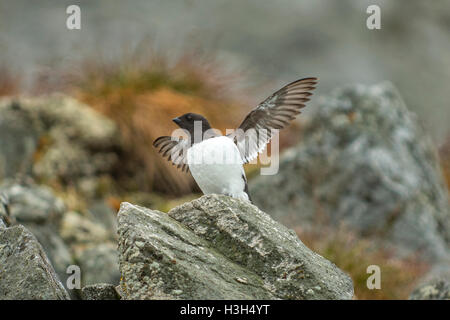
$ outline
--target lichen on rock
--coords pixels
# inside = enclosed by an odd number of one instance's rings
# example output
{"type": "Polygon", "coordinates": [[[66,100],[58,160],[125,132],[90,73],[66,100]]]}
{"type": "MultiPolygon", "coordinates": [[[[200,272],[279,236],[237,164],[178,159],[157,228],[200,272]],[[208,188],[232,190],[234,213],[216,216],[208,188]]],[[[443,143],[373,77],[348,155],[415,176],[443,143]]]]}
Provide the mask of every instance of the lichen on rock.
{"type": "Polygon", "coordinates": [[[51,264],[41,246],[33,235],[24,226],[16,226],[8,228],[0,228],[0,300],[29,299],[33,300],[37,299],[62,300],[69,299],[69,296],[57,276],[51,264]]]}

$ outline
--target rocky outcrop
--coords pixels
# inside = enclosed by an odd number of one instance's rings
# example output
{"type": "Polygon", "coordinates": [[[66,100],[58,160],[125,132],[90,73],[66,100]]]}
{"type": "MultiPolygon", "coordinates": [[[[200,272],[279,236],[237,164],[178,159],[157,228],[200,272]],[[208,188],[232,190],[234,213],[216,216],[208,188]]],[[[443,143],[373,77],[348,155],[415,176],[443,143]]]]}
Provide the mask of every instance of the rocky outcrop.
{"type": "Polygon", "coordinates": [[[8,180],[0,185],[0,191],[7,195],[10,205],[11,214],[19,223],[38,224],[48,223],[57,226],[60,221],[65,210],[65,206],[63,201],[55,196],[51,190],[51,189],[45,186],[39,186],[33,183],[25,183],[21,184],[8,180]]]}
{"type": "MultiPolygon", "coordinates": [[[[79,263],[83,268],[82,284],[91,284],[100,280],[118,284],[118,261],[116,247],[116,236],[115,214],[97,199],[90,208],[83,213],[67,212],[63,201],[54,195],[51,189],[41,184],[49,184],[61,187],[68,186],[75,188],[77,195],[83,198],[81,207],[90,204],[90,200],[98,197],[108,187],[103,178],[107,179],[118,162],[118,150],[120,150],[120,135],[115,123],[74,99],[61,94],[50,95],[30,98],[23,97],[0,99],[0,190],[4,192],[10,197],[12,217],[25,226],[34,234],[44,249],[63,283],[68,276],[66,269],[70,264],[79,263]],[[40,186],[29,181],[39,181],[40,186]]],[[[77,296],[71,290],[72,298],[77,296]]]]}
{"type": "MultiPolygon", "coordinates": [[[[90,211],[95,216],[87,217],[72,211],[66,212],[65,204],[60,198],[56,197],[50,188],[32,183],[19,184],[11,181],[6,181],[0,185],[0,192],[8,196],[11,217],[16,223],[24,225],[37,239],[42,246],[60,280],[65,284],[68,277],[67,269],[70,265],[77,264],[81,270],[81,284],[85,285],[106,282],[117,285],[119,281],[118,259],[115,229],[111,220],[115,216],[107,217],[107,211],[100,215],[95,208],[90,211]],[[98,215],[106,221],[102,224],[98,221],[102,220],[96,216],[98,215]],[[106,226],[111,226],[110,230],[106,226]]],[[[74,290],[68,290],[72,298],[78,298],[78,292],[74,290]]]]}
{"type": "Polygon", "coordinates": [[[83,300],[119,300],[120,298],[119,294],[118,294],[114,285],[106,283],[98,283],[96,284],[88,285],[82,288],[81,296],[83,300]]]}
{"type": "Polygon", "coordinates": [[[119,284],[120,277],[118,256],[117,249],[117,244],[108,242],[95,245],[92,245],[85,249],[80,251],[80,253],[76,255],[76,260],[82,271],[82,285],[92,285],[100,282],[105,283],[111,283],[115,285],[119,284]]]}
{"type": "Polygon", "coordinates": [[[418,282],[415,288],[410,295],[408,299],[417,300],[450,300],[450,268],[448,263],[441,263],[433,266],[418,282]]]}
{"type": "Polygon", "coordinates": [[[48,181],[73,184],[88,196],[94,196],[99,183],[95,178],[102,174],[110,172],[117,163],[117,156],[116,152],[119,145],[119,134],[116,125],[110,120],[85,105],[70,97],[59,94],[34,98],[4,98],[0,100],[0,139],[2,143],[0,147],[0,181],[4,178],[13,178],[31,174],[40,181],[48,181]]]}
{"type": "Polygon", "coordinates": [[[1,99],[0,104],[0,180],[7,178],[13,178],[19,175],[25,175],[31,173],[33,155],[38,146],[39,138],[41,129],[38,118],[33,112],[29,111],[23,110],[20,103],[13,99],[1,99]]]}
{"type": "Polygon", "coordinates": [[[20,184],[10,181],[6,181],[0,185],[0,191],[8,196],[11,216],[16,222],[24,225],[28,230],[32,232],[44,249],[54,268],[59,277],[64,283],[67,278],[66,270],[73,262],[69,248],[60,236],[59,231],[61,220],[65,211],[65,206],[62,200],[56,197],[49,187],[39,186],[32,183],[28,184],[20,184]]]}
{"type": "Polygon", "coordinates": [[[96,219],[87,217],[75,212],[67,212],[64,217],[61,226],[60,233],[63,239],[70,247],[76,264],[80,266],[82,273],[81,281],[83,286],[99,283],[99,282],[110,283],[117,285],[120,277],[118,265],[117,242],[114,234],[115,228],[108,229],[103,225],[97,222],[96,219]]]}
{"type": "Polygon", "coordinates": [[[109,230],[115,237],[117,234],[117,222],[116,211],[112,210],[104,201],[95,201],[88,209],[89,214],[92,218],[92,220],[101,225],[107,230],[109,230]]]}
{"type": "Polygon", "coordinates": [[[122,203],[118,216],[119,250],[121,281],[120,290],[124,299],[351,299],[353,295],[352,280],[332,263],[307,248],[292,230],[287,229],[254,206],[246,202],[221,195],[208,195],[175,208],[167,214],[126,203],[122,203]]]}
{"type": "Polygon", "coordinates": [[[41,246],[32,234],[24,226],[15,226],[8,228],[0,228],[0,300],[7,299],[51,299],[49,300],[69,299],[68,295],[57,276],[47,257],[41,246]]]}
{"type": "Polygon", "coordinates": [[[412,292],[409,299],[414,300],[450,300],[450,282],[445,280],[436,280],[429,283],[424,284],[419,287],[412,292]]]}
{"type": "Polygon", "coordinates": [[[397,91],[388,82],[373,86],[351,86],[337,90],[330,96],[320,100],[304,129],[302,143],[282,154],[278,174],[273,176],[259,176],[250,182],[250,193],[256,205],[272,215],[277,220],[291,226],[300,226],[305,229],[323,222],[335,225],[343,223],[364,236],[373,236],[382,241],[383,245],[394,245],[399,255],[419,253],[430,262],[448,259],[450,242],[450,217],[448,196],[433,144],[421,128],[414,114],[408,111],[397,91]]]}

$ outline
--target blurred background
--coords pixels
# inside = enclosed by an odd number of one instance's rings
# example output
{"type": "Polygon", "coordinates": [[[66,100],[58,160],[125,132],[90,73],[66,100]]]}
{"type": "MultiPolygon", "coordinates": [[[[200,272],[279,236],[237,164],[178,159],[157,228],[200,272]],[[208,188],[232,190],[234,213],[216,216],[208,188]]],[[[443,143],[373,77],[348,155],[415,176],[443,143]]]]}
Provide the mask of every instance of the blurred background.
{"type": "MultiPolygon", "coordinates": [[[[450,1],[285,0],[275,1],[200,0],[66,1],[0,1],[0,95],[4,121],[0,122],[1,158],[0,183],[14,196],[15,184],[26,185],[30,193],[42,188],[64,203],[58,219],[50,222],[55,238],[44,245],[54,263],[64,255],[59,272],[64,278],[64,263],[73,260],[82,263],[86,257],[95,257],[98,266],[90,266],[94,280],[102,262],[109,266],[115,255],[114,216],[121,202],[128,201],[162,211],[199,196],[199,191],[190,176],[179,172],[157,154],[151,144],[158,136],[170,134],[175,127],[170,119],[188,111],[205,114],[214,127],[222,130],[238,126],[247,112],[284,84],[303,77],[314,76],[319,77],[319,85],[305,112],[305,122],[324,102],[317,97],[327,96],[337,88],[354,84],[371,86],[389,80],[401,96],[408,109],[417,115],[417,121],[438,155],[437,175],[450,179],[450,1]],[[367,6],[377,4],[381,9],[381,30],[370,30],[366,28],[367,6]],[[66,8],[74,3],[81,7],[81,30],[68,30],[66,8]]],[[[405,299],[417,283],[434,266],[428,260],[409,255],[398,255],[380,245],[373,249],[373,241],[355,231],[354,235],[336,225],[324,236],[315,230],[300,228],[296,221],[288,227],[295,228],[304,242],[351,274],[356,285],[356,298],[405,299]],[[385,267],[387,280],[382,291],[368,290],[365,284],[367,264],[378,264],[385,267]]],[[[281,133],[281,151],[298,146],[308,126],[300,119],[281,133]]],[[[251,194],[253,178],[258,179],[258,165],[246,167],[251,194]]],[[[114,282],[118,276],[112,267],[105,281],[114,282]]],[[[34,225],[35,220],[17,215],[17,220],[34,225]]],[[[446,229],[438,220],[439,230],[446,229]]]]}
{"type": "Polygon", "coordinates": [[[232,84],[242,87],[265,87],[250,98],[252,102],[260,101],[270,91],[291,80],[307,75],[317,75],[321,80],[319,95],[328,92],[337,85],[349,83],[373,83],[388,79],[398,87],[409,107],[420,115],[423,122],[438,143],[448,132],[449,106],[448,81],[450,77],[449,34],[450,14],[445,0],[428,4],[421,1],[343,1],[309,0],[297,1],[285,0],[275,3],[268,1],[169,1],[133,1],[131,5],[118,1],[42,1],[36,4],[25,1],[1,1],[0,46],[3,62],[23,77],[25,87],[29,88],[34,78],[58,68],[79,68],[79,62],[88,59],[112,59],[117,58],[143,44],[173,59],[182,56],[187,50],[200,49],[220,60],[223,67],[232,70],[232,75],[243,74],[248,77],[232,84]],[[79,4],[82,11],[82,28],[78,31],[67,30],[65,8],[71,4],[79,4]],[[373,31],[366,28],[366,9],[371,4],[378,4],[382,10],[382,30],[373,31]]]}

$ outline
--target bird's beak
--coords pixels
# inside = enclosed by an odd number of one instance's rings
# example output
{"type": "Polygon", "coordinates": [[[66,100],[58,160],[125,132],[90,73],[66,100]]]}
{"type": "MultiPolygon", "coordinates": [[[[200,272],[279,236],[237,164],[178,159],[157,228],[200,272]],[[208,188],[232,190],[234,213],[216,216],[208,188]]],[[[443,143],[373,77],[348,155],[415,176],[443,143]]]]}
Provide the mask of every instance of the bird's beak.
{"type": "Polygon", "coordinates": [[[178,125],[182,122],[181,121],[178,117],[175,118],[171,120],[178,125]]]}

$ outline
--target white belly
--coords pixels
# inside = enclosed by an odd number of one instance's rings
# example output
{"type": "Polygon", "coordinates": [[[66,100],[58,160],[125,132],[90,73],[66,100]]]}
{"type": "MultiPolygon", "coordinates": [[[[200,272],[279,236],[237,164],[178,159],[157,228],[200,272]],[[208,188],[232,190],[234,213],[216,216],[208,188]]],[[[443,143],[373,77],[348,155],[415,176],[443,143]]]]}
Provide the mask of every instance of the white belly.
{"type": "Polygon", "coordinates": [[[238,148],[231,139],[225,136],[207,139],[194,145],[188,149],[187,154],[188,165],[193,177],[204,194],[209,194],[213,193],[220,194],[226,194],[233,197],[248,200],[248,195],[244,192],[245,182],[245,173],[243,169],[242,162],[238,148]]]}

